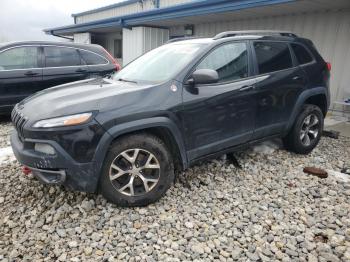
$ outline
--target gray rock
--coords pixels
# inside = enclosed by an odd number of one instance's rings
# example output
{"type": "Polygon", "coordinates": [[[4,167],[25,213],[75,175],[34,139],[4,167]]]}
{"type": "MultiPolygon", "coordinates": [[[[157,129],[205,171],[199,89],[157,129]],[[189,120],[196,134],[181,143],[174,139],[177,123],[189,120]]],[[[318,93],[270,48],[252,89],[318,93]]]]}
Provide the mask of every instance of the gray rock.
{"type": "Polygon", "coordinates": [[[187,228],[192,229],[194,226],[195,225],[191,222],[185,222],[186,229],[187,228]]]}
{"type": "Polygon", "coordinates": [[[56,233],[62,238],[65,238],[66,236],[66,231],[63,229],[56,229],[56,233]]]}
{"type": "Polygon", "coordinates": [[[196,244],[195,244],[191,246],[191,250],[196,253],[201,254],[205,253],[204,252],[204,249],[202,244],[200,243],[196,244]]]}
{"type": "Polygon", "coordinates": [[[74,248],[78,246],[78,245],[77,241],[72,241],[68,243],[68,244],[70,248],[74,248]]]}
{"type": "Polygon", "coordinates": [[[337,262],[341,260],[338,257],[331,253],[321,253],[320,252],[319,257],[325,259],[327,261],[337,262]]]}
{"type": "Polygon", "coordinates": [[[316,258],[313,254],[309,253],[308,256],[308,262],[318,262],[317,256],[316,258]]]}
{"type": "Polygon", "coordinates": [[[246,255],[250,260],[255,261],[259,260],[260,258],[258,254],[249,252],[246,252],[246,255]]]}

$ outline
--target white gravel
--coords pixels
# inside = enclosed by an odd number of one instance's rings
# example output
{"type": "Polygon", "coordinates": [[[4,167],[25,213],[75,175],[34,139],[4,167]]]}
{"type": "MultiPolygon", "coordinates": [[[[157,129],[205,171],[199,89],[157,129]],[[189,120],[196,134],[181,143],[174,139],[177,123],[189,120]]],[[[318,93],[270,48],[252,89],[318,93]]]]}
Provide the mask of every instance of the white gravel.
{"type": "Polygon", "coordinates": [[[4,117],[0,117],[0,148],[6,147],[10,146],[10,143],[9,138],[12,127],[12,125],[9,120],[9,119],[4,117]]]}
{"type": "MultiPolygon", "coordinates": [[[[34,179],[21,174],[20,165],[15,161],[0,165],[0,261],[150,261],[276,261],[350,261],[350,182],[337,174],[342,167],[350,164],[350,139],[342,138],[338,140],[323,138],[319,146],[308,157],[292,154],[265,143],[260,149],[255,148],[237,154],[243,169],[239,170],[222,159],[203,163],[186,171],[161,201],[144,208],[120,208],[106,202],[102,197],[83,193],[70,192],[60,187],[42,185],[34,179]],[[334,171],[326,180],[302,173],[304,166],[314,166],[334,171]]],[[[9,124],[2,124],[0,128],[2,147],[7,147],[9,124]]]]}

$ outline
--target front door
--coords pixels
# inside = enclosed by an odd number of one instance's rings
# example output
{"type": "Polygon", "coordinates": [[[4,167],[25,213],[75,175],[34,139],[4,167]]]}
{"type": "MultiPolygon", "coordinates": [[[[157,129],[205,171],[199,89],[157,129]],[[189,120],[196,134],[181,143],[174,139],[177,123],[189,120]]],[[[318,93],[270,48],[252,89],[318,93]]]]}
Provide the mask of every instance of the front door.
{"type": "Polygon", "coordinates": [[[208,54],[198,65],[195,69],[211,69],[217,71],[219,76],[219,82],[214,84],[205,85],[185,86],[183,93],[183,109],[182,116],[184,128],[184,135],[186,138],[186,145],[188,152],[189,160],[193,160],[201,156],[216,152],[248,141],[251,137],[253,133],[255,112],[254,89],[255,79],[249,77],[249,66],[248,45],[244,42],[230,42],[219,46],[208,54]]]}
{"type": "Polygon", "coordinates": [[[4,51],[0,53],[0,111],[9,111],[14,105],[22,100],[26,97],[36,92],[36,91],[42,84],[42,68],[40,68],[40,64],[38,52],[38,47],[34,46],[24,46],[20,47],[15,47],[4,51]]]}

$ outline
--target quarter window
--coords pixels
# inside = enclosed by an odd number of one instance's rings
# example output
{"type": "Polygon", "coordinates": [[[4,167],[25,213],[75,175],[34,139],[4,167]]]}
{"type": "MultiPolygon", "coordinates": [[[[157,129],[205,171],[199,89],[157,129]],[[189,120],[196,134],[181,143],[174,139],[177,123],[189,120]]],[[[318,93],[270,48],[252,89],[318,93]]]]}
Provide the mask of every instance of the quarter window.
{"type": "Polygon", "coordinates": [[[293,65],[290,51],[287,43],[277,42],[254,42],[254,47],[257,59],[259,74],[263,74],[272,72],[287,69],[293,67],[293,65]]]}
{"type": "Polygon", "coordinates": [[[291,44],[293,51],[300,65],[309,63],[313,61],[313,59],[309,52],[301,45],[297,44],[291,44]]]}
{"type": "Polygon", "coordinates": [[[73,66],[77,66],[81,65],[81,60],[79,55],[76,49],[72,48],[56,47],[45,47],[44,49],[45,59],[45,63],[46,67],[56,67],[73,66]]]}
{"type": "Polygon", "coordinates": [[[88,51],[80,50],[79,51],[83,59],[87,65],[95,65],[106,64],[109,62],[106,59],[98,55],[88,51]]]}
{"type": "Polygon", "coordinates": [[[23,69],[38,68],[38,48],[36,47],[20,47],[16,48],[10,49],[1,53],[0,54],[0,70],[6,70],[23,69]]]}
{"type": "Polygon", "coordinates": [[[219,76],[219,82],[226,82],[244,78],[248,76],[248,58],[247,47],[245,43],[230,43],[221,46],[217,48],[213,51],[205,58],[202,61],[197,67],[197,69],[211,69],[217,71],[219,76]]]}

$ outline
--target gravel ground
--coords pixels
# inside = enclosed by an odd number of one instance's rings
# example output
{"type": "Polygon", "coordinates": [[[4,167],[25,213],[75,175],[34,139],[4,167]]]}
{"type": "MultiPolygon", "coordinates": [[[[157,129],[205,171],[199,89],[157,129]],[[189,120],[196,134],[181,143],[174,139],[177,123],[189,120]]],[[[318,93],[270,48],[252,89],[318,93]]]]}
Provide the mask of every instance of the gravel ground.
{"type": "Polygon", "coordinates": [[[12,129],[12,126],[10,121],[9,118],[0,117],[0,148],[2,148],[10,146],[9,138],[11,129],[12,129]]]}
{"type": "MultiPolygon", "coordinates": [[[[18,162],[5,163],[1,165],[0,188],[0,261],[139,261],[237,261],[350,261],[350,183],[346,176],[344,181],[333,173],[326,180],[302,173],[303,167],[312,165],[330,170],[339,171],[350,158],[350,139],[342,138],[338,140],[323,138],[319,146],[307,157],[291,154],[281,149],[269,150],[263,146],[248,150],[237,154],[243,169],[238,169],[222,158],[201,164],[186,171],[162,200],[145,208],[120,208],[106,202],[102,197],[83,193],[70,192],[60,187],[42,185],[33,178],[22,176],[18,162]]],[[[3,123],[0,128],[1,132],[1,145],[6,147],[9,125],[3,123]]]]}

